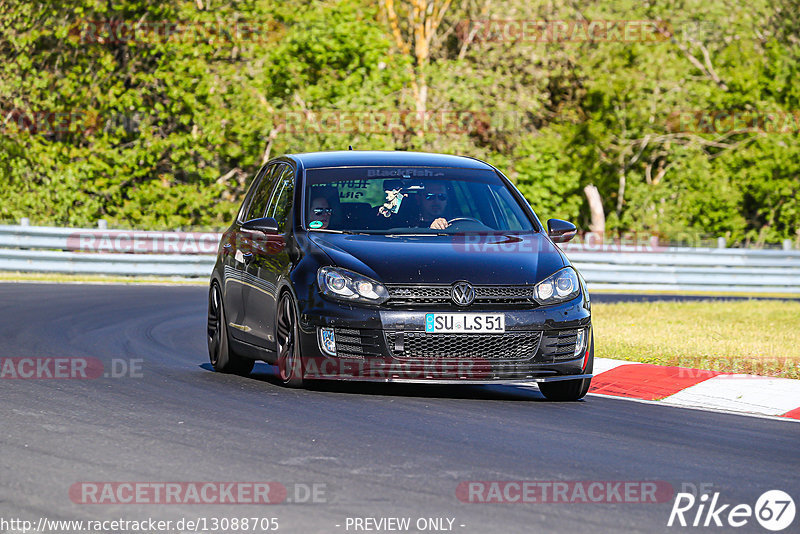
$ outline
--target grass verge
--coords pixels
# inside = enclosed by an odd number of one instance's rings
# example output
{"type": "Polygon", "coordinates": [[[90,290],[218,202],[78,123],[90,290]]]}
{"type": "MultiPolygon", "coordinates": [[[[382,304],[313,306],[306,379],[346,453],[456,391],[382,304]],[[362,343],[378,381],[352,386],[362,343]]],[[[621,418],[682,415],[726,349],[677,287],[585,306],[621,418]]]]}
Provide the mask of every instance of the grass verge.
{"type": "Polygon", "coordinates": [[[596,356],[655,364],[800,379],[800,302],[764,300],[730,301],[711,301],[674,302],[666,301],[610,303],[592,303],[596,356]]]}
{"type": "Polygon", "coordinates": [[[737,297],[745,299],[752,298],[776,298],[786,300],[800,300],[800,294],[784,293],[756,292],[740,292],[730,291],[726,292],[718,291],[701,291],[661,290],[627,290],[623,291],[612,289],[589,289],[590,294],[614,294],[637,295],[669,295],[686,296],[709,297],[713,298],[722,296],[729,297],[737,297]]]}

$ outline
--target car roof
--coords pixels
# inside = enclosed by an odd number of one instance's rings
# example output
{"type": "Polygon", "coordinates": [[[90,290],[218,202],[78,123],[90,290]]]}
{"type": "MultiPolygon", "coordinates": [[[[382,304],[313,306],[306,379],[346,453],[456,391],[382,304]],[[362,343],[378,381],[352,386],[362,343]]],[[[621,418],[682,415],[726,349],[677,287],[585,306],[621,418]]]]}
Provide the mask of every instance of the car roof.
{"type": "Polygon", "coordinates": [[[314,168],[360,166],[421,166],[467,168],[490,170],[494,170],[492,166],[479,160],[469,157],[432,153],[397,151],[361,151],[350,150],[344,151],[315,152],[292,154],[286,156],[299,161],[307,169],[314,168]]]}

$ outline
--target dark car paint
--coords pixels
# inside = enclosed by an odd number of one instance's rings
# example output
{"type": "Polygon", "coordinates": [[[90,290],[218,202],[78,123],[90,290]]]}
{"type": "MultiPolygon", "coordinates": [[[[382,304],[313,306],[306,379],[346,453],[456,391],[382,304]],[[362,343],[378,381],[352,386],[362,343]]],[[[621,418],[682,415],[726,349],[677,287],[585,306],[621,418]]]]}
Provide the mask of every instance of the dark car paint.
{"type": "MultiPolygon", "coordinates": [[[[343,326],[378,330],[402,325],[409,330],[422,328],[420,310],[384,309],[367,305],[354,305],[324,298],[317,289],[316,274],[319,267],[329,265],[344,267],[374,278],[385,284],[402,283],[429,284],[466,280],[474,284],[533,284],[571,264],[562,251],[541,231],[543,225],[514,185],[498,170],[488,164],[472,158],[422,153],[344,151],[289,155],[271,160],[263,168],[278,162],[288,164],[295,170],[294,207],[301,206],[306,169],[345,166],[447,166],[493,170],[508,187],[536,228],[533,234],[497,233],[480,242],[481,254],[461,251],[458,236],[419,236],[351,235],[304,229],[302,210],[293,209],[289,216],[291,222],[282,236],[241,229],[244,222],[238,218],[223,234],[211,280],[222,287],[224,305],[230,322],[245,328],[230,328],[232,349],[244,356],[276,363],[274,317],[278,295],[289,290],[297,303],[303,357],[323,357],[317,343],[316,326],[343,326]],[[523,252],[510,253],[501,249],[513,242],[523,252]],[[247,259],[245,264],[234,260],[238,252],[247,259]]],[[[507,330],[512,331],[520,325],[534,323],[543,330],[591,325],[590,307],[582,281],[581,295],[566,303],[529,309],[505,309],[507,330]]],[[[535,366],[521,373],[529,375],[581,375],[583,358],[568,361],[535,366]]],[[[454,306],[436,309],[443,312],[458,309],[454,306]]],[[[464,311],[479,312],[484,310],[474,306],[464,311]]],[[[254,181],[246,197],[246,203],[252,194],[254,181]]],[[[388,363],[392,357],[377,355],[388,363]]]]}
{"type": "Polygon", "coordinates": [[[399,235],[395,236],[375,235],[357,235],[312,233],[310,240],[320,247],[337,265],[371,277],[384,283],[421,284],[448,284],[463,278],[473,284],[495,284],[501,281],[505,284],[534,284],[567,265],[554,244],[542,233],[523,235],[493,235],[475,242],[456,235],[399,235]]]}

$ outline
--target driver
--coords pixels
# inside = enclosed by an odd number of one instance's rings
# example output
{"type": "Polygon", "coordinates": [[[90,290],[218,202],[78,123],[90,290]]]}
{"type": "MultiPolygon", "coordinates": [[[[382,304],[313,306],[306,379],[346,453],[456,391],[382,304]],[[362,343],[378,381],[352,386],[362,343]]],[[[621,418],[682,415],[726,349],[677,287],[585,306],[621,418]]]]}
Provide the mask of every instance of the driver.
{"type": "Polygon", "coordinates": [[[417,226],[424,227],[428,227],[432,229],[446,229],[449,225],[446,218],[443,217],[447,207],[448,195],[446,186],[440,182],[432,182],[427,184],[425,190],[418,195],[420,210],[420,217],[417,226]]]}

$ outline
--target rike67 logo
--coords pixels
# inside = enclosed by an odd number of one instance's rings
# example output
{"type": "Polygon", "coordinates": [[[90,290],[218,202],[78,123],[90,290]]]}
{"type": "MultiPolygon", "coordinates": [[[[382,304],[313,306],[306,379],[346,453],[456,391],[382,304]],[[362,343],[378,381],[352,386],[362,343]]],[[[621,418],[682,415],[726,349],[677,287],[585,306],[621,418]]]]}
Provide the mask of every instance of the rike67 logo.
{"type": "Polygon", "coordinates": [[[715,492],[711,497],[705,492],[698,498],[691,493],[677,493],[667,524],[670,528],[672,525],[699,527],[722,526],[737,528],[747,525],[754,516],[757,522],[764,528],[771,531],[782,531],[792,524],[796,513],[795,504],[791,496],[780,490],[769,490],[762,494],[757,500],[753,508],[748,504],[738,504],[734,505],[720,502],[720,492],[715,492]]]}

